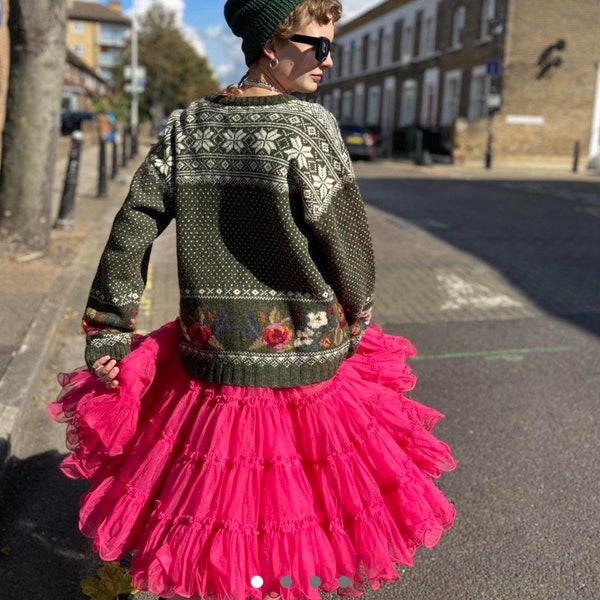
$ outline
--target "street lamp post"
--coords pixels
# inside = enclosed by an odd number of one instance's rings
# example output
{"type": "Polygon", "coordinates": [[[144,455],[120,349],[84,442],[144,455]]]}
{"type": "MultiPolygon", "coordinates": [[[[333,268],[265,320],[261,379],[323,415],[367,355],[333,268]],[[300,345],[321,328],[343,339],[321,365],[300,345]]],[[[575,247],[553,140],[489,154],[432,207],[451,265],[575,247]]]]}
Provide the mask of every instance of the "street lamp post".
{"type": "Polygon", "coordinates": [[[137,6],[139,0],[132,0],[132,19],[131,42],[131,81],[132,85],[131,92],[131,112],[130,117],[131,139],[131,156],[137,155],[138,137],[139,113],[138,80],[138,25],[137,21],[138,11],[137,6]]]}
{"type": "Polygon", "coordinates": [[[492,169],[494,148],[494,116],[500,107],[500,86],[499,82],[501,75],[500,43],[504,28],[505,19],[502,15],[497,15],[489,20],[489,26],[492,33],[494,59],[488,63],[495,66],[493,71],[487,73],[487,86],[486,103],[488,115],[487,138],[485,157],[485,169],[492,169]],[[494,105],[489,101],[494,97],[494,105]]]}

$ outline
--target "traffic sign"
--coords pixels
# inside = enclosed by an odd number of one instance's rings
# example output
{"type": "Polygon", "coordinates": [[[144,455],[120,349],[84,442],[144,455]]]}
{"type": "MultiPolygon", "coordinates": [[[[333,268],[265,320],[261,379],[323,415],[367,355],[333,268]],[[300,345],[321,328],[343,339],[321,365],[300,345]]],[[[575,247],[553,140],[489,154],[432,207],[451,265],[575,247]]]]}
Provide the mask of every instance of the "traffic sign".
{"type": "Polygon", "coordinates": [[[136,73],[135,72],[135,77],[132,78],[132,68],[129,64],[124,67],[124,78],[127,80],[137,79],[138,80],[146,80],[146,67],[139,66],[135,69],[136,73]]]}
{"type": "Polygon", "coordinates": [[[124,85],[124,91],[133,94],[140,94],[144,92],[145,90],[145,86],[136,85],[129,83],[128,83],[124,85]]]}
{"type": "Polygon", "coordinates": [[[501,63],[500,59],[495,58],[493,59],[488,59],[486,62],[486,74],[489,76],[499,76],[501,69],[501,63]]]}
{"type": "Polygon", "coordinates": [[[501,105],[501,95],[499,94],[488,94],[487,97],[487,104],[488,108],[499,108],[501,105]]]}

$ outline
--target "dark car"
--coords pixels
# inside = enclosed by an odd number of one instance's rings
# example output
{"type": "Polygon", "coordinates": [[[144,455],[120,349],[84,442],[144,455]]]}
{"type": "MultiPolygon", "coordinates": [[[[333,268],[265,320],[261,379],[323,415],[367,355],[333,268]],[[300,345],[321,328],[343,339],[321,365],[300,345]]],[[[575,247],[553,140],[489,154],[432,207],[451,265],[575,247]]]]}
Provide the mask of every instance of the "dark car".
{"type": "Polygon", "coordinates": [[[370,160],[379,157],[380,138],[374,131],[364,126],[358,125],[340,125],[343,140],[352,159],[361,159],[370,160]]]}
{"type": "Polygon", "coordinates": [[[88,111],[63,111],[61,114],[61,135],[70,135],[73,131],[80,130],[82,122],[86,120],[93,120],[95,117],[95,113],[88,111]]]}

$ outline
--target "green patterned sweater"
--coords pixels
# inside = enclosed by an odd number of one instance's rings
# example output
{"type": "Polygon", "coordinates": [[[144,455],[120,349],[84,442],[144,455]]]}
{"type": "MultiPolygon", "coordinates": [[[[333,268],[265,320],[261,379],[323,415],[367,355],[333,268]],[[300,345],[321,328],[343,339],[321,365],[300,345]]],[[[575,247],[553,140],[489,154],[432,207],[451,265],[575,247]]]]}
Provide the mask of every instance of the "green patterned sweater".
{"type": "Polygon", "coordinates": [[[170,115],[164,136],[154,145],[133,178],[128,195],[115,219],[94,280],[82,323],[87,335],[86,358],[87,367],[104,354],[120,360],[130,352],[139,303],[146,284],[147,270],[153,241],[175,218],[180,306],[180,354],[184,370],[195,378],[235,385],[285,387],[316,383],[332,377],[343,360],[353,354],[370,319],[375,274],[372,245],[364,205],[335,118],[321,106],[286,95],[255,97],[212,95],[170,115]]]}

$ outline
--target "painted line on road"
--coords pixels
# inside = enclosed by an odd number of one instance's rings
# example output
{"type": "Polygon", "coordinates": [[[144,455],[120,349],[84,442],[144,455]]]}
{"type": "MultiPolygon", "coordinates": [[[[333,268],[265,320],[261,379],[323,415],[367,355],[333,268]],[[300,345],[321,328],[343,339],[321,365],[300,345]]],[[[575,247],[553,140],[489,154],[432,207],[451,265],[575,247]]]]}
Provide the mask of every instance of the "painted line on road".
{"type": "Polygon", "coordinates": [[[576,350],[576,348],[564,346],[558,346],[554,347],[539,347],[498,350],[448,353],[431,355],[420,355],[410,359],[411,361],[426,360],[449,360],[467,358],[483,358],[486,360],[502,360],[508,362],[521,362],[528,355],[557,353],[572,352],[576,350]]]}

